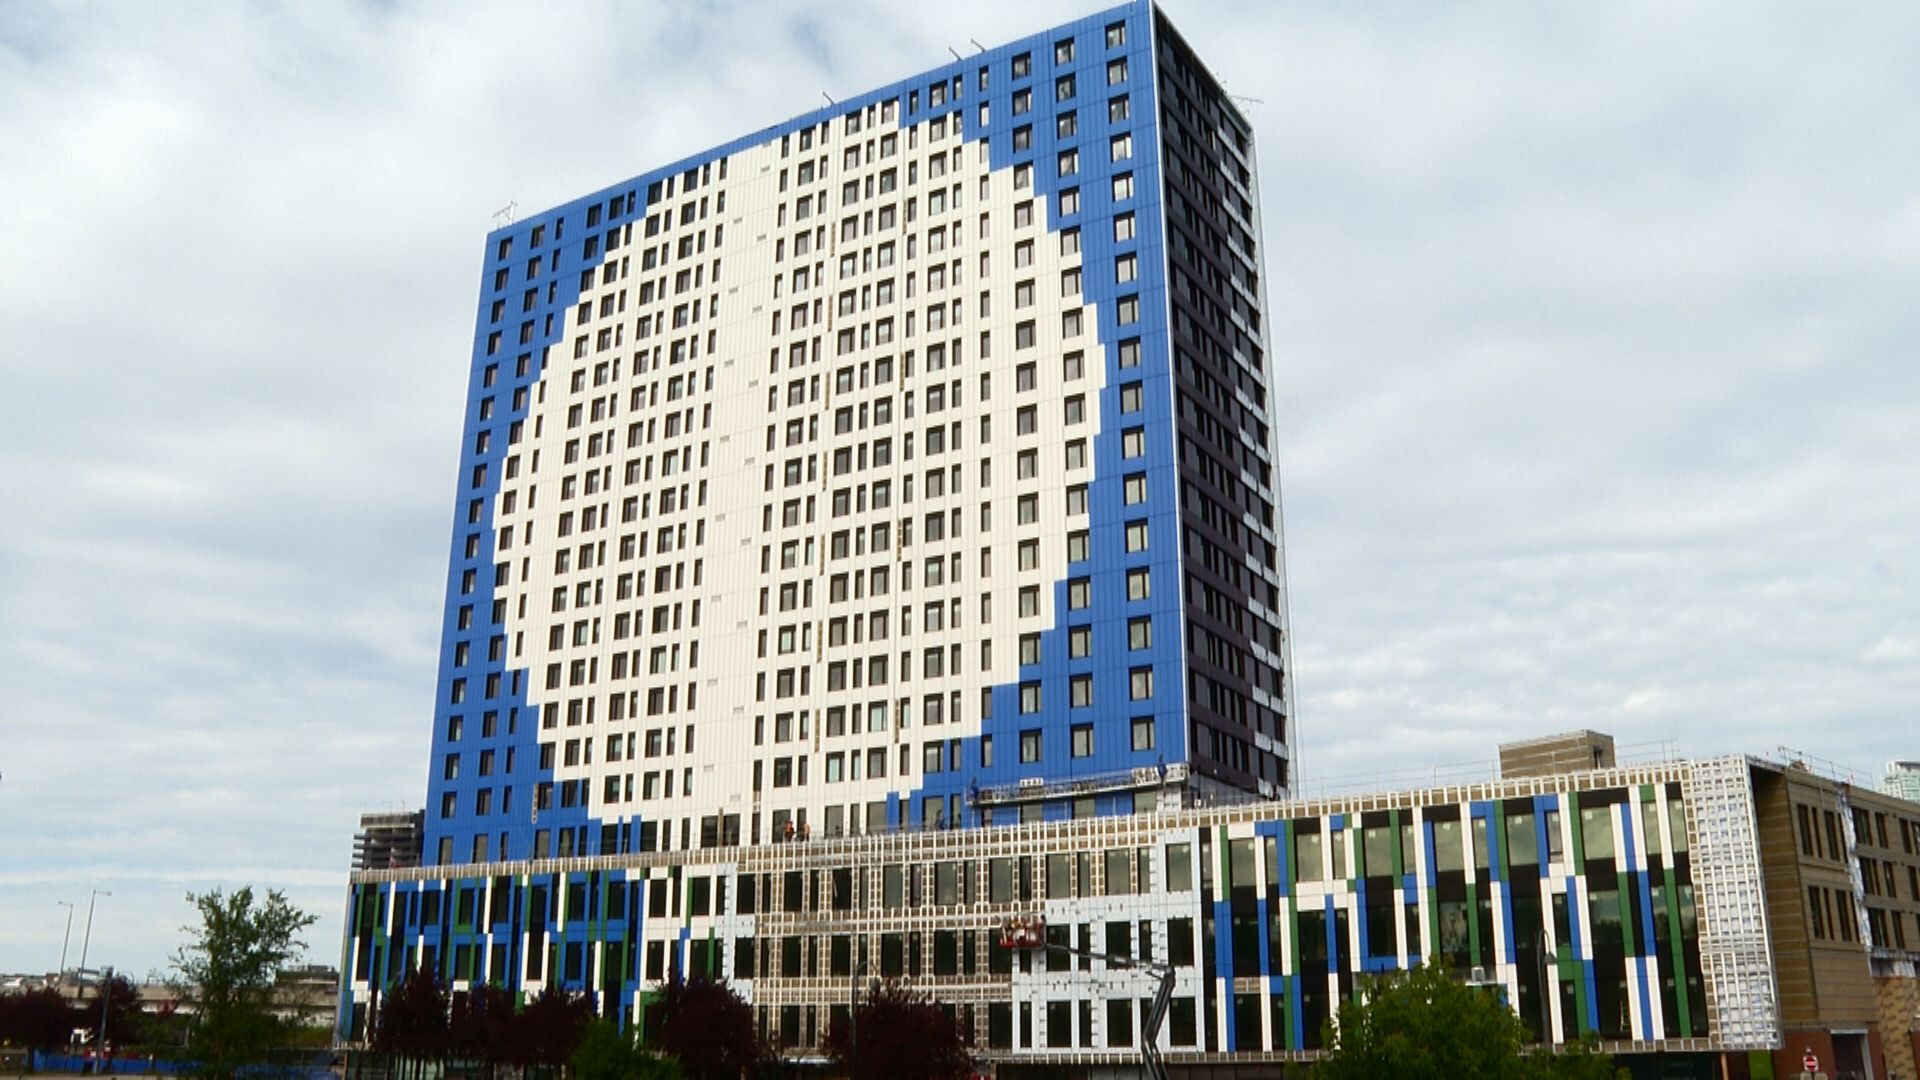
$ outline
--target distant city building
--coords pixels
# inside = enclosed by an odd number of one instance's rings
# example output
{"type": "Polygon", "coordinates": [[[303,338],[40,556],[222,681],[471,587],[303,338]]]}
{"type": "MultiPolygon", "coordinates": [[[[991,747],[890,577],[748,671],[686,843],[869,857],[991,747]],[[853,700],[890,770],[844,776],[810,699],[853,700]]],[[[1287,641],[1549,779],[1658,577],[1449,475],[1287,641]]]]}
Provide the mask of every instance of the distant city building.
{"type": "Polygon", "coordinates": [[[1880,786],[1882,792],[1913,802],[1920,802],[1920,761],[1893,761],[1888,764],[1887,769],[1880,786]]]}
{"type": "Polygon", "coordinates": [[[424,818],[421,811],[407,812],[384,812],[363,814],[355,841],[353,869],[357,870],[376,870],[420,866],[424,818]]]}

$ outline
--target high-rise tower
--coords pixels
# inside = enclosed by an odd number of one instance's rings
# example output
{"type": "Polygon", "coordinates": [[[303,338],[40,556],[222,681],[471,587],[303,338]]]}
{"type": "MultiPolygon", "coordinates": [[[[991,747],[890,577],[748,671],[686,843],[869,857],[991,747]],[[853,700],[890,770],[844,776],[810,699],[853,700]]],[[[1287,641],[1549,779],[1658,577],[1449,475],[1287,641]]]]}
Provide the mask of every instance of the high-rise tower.
{"type": "Polygon", "coordinates": [[[453,532],[422,860],[430,865],[682,849],[852,831],[1125,813],[1191,794],[1286,793],[1293,736],[1284,584],[1252,131],[1220,87],[1151,4],[1134,3],[932,70],[624,181],[496,231],[486,241],[453,532]]]}

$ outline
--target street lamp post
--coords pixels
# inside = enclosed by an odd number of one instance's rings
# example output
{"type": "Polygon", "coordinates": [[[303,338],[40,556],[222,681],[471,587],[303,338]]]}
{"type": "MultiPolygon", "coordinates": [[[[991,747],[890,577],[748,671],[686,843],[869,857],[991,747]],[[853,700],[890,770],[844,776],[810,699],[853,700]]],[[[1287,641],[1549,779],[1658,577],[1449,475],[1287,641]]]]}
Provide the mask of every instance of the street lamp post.
{"type": "Polygon", "coordinates": [[[65,979],[67,950],[70,944],[71,924],[74,912],[74,903],[62,900],[55,903],[68,909],[61,958],[56,981],[56,988],[63,992],[65,979]]]}
{"type": "Polygon", "coordinates": [[[95,902],[100,895],[112,895],[111,891],[94,889],[89,902],[89,911],[83,935],[83,950],[79,968],[85,970],[90,940],[90,934],[95,902]]]}
{"type": "Polygon", "coordinates": [[[106,1069],[107,1035],[107,1027],[109,1019],[109,1010],[115,970],[110,966],[104,968],[99,985],[102,999],[102,1006],[100,1026],[96,1039],[97,1059],[102,1070],[106,1069]]]}

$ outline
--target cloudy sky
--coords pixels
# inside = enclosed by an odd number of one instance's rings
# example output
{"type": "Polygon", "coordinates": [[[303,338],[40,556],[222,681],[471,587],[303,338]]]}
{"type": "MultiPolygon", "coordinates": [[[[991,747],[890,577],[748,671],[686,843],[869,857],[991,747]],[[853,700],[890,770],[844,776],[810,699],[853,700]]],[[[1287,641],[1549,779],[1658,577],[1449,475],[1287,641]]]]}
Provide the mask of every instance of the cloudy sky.
{"type": "MultiPolygon", "coordinates": [[[[1892,756],[1920,756],[1920,111],[1920,10],[1910,5],[1173,3],[1170,13],[1244,103],[1259,137],[1304,788],[1316,791],[1485,772],[1496,741],[1586,725],[1615,733],[1629,754],[1807,751],[1866,777],[1892,756]]],[[[319,915],[311,958],[334,963],[352,832],[361,811],[417,806],[422,797],[459,419],[483,238],[500,207],[541,208],[845,95],[1087,12],[1083,3],[677,3],[0,5],[0,840],[0,972],[54,969],[73,901],[72,964],[92,889],[100,889],[88,961],[143,972],[166,965],[193,890],[271,885],[319,915]]]]}

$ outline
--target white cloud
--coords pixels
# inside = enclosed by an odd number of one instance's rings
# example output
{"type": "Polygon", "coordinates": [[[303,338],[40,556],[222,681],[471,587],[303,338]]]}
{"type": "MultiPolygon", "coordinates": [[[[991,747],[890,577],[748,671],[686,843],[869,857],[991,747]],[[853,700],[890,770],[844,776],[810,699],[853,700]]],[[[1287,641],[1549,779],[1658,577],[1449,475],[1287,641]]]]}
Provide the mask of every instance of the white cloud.
{"type": "MultiPolygon", "coordinates": [[[[1258,131],[1305,787],[1424,782],[1487,769],[1496,740],[1591,725],[1647,752],[1801,749],[1865,766],[1914,752],[1920,564],[1920,367],[1910,362],[1920,238],[1913,14],[1669,6],[1346,9],[1194,2],[1170,13],[1245,103],[1258,131]]],[[[1080,4],[898,5],[812,1],[798,5],[316,6],[0,6],[1,190],[0,391],[0,836],[0,970],[52,967],[67,900],[109,887],[95,925],[96,958],[144,971],[172,951],[188,888],[279,884],[323,917],[313,955],[332,956],[356,814],[421,799],[465,358],[482,236],[501,205],[546,206],[945,58],[1086,13],[1080,4]]]]}

